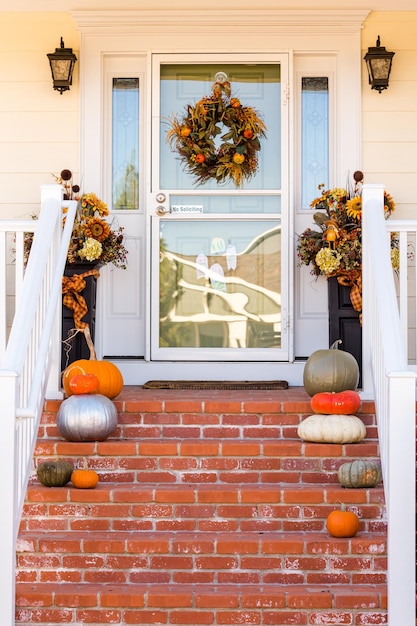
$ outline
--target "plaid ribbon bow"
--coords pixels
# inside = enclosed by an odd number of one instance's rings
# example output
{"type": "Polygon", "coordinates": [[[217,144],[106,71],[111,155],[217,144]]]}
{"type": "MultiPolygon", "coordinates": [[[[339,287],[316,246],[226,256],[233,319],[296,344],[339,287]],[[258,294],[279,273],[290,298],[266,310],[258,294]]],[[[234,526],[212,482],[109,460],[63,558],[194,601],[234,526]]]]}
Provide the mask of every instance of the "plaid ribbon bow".
{"type": "Polygon", "coordinates": [[[360,271],[352,271],[338,276],[337,280],[341,285],[350,287],[350,298],[353,308],[360,313],[360,321],[362,321],[362,275],[360,271]]]}
{"type": "Polygon", "coordinates": [[[88,327],[88,323],[81,320],[88,310],[88,309],[85,299],[80,293],[86,286],[85,278],[89,276],[93,276],[97,278],[99,276],[99,272],[97,269],[93,269],[81,274],[75,274],[71,277],[63,276],[62,281],[63,304],[69,309],[73,310],[75,327],[82,330],[88,327]]]}

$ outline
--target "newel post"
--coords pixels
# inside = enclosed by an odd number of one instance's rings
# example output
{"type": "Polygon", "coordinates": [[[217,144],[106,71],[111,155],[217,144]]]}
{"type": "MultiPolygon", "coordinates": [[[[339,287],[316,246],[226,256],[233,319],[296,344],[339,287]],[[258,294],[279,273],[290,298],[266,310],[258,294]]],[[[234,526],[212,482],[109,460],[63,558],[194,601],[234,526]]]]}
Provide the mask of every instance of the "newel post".
{"type": "Polygon", "coordinates": [[[16,410],[18,403],[18,377],[17,372],[0,370],[0,395],[2,399],[1,422],[1,436],[3,444],[0,456],[0,471],[4,481],[2,492],[2,514],[0,518],[0,561],[3,574],[0,589],[1,623],[5,626],[15,626],[15,578],[16,556],[16,540],[19,521],[17,517],[17,492],[16,449],[16,410]]]}

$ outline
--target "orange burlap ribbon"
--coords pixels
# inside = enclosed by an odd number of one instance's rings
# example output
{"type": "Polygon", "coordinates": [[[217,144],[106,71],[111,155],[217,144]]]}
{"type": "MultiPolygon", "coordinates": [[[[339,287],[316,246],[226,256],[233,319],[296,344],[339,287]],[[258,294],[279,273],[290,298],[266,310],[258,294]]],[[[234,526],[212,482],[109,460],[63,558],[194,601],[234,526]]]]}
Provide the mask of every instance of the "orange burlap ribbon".
{"type": "Polygon", "coordinates": [[[62,281],[63,304],[68,308],[73,311],[75,327],[81,330],[87,328],[89,323],[82,321],[82,319],[88,310],[88,309],[85,299],[80,293],[86,288],[86,282],[84,279],[89,276],[93,276],[97,278],[100,275],[98,269],[93,269],[81,274],[75,274],[71,277],[63,276],[62,281]]]}
{"type": "Polygon", "coordinates": [[[360,321],[362,321],[362,273],[359,271],[351,271],[344,274],[337,276],[337,280],[341,285],[350,287],[350,298],[353,308],[360,313],[360,321]]]}

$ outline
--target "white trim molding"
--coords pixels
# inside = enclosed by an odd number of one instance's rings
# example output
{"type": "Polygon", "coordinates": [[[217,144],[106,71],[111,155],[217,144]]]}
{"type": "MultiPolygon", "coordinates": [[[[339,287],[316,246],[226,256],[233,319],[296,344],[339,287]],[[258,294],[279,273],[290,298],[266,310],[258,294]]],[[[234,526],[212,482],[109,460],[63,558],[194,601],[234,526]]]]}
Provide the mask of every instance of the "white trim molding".
{"type": "Polygon", "coordinates": [[[284,34],[352,34],[359,31],[370,11],[363,10],[243,10],[228,10],[221,11],[206,10],[198,11],[181,10],[161,11],[142,10],[110,11],[76,11],[70,12],[81,32],[109,33],[111,32],[128,33],[144,31],[148,32],[161,33],[168,31],[183,34],[212,30],[213,33],[234,33],[247,34],[261,31],[265,33],[284,34]]]}

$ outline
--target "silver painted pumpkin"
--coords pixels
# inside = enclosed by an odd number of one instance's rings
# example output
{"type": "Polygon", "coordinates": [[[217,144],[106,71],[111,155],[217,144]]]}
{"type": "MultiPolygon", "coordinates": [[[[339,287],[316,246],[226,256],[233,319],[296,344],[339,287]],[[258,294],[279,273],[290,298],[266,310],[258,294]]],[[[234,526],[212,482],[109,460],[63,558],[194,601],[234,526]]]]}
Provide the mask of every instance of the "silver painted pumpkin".
{"type": "Polygon", "coordinates": [[[62,402],[57,415],[57,426],[60,433],[64,438],[70,441],[103,441],[113,433],[117,426],[117,411],[114,403],[108,398],[100,394],[82,394],[70,396],[62,402]]]}

